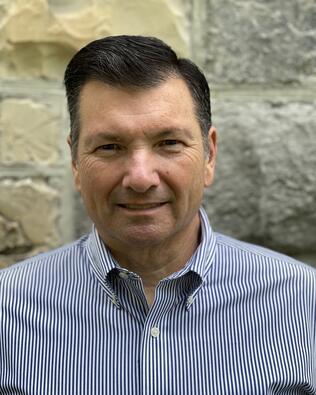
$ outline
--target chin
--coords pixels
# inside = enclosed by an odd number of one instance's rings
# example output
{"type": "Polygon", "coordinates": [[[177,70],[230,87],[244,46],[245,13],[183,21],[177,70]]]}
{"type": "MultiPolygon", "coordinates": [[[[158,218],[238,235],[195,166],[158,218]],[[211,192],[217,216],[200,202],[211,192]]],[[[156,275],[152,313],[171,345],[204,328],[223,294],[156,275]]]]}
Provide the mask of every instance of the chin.
{"type": "Polygon", "coordinates": [[[121,240],[126,244],[133,246],[135,249],[136,247],[143,248],[152,246],[156,246],[164,242],[170,235],[165,232],[162,233],[157,231],[141,229],[134,229],[134,231],[129,232],[122,236],[121,240]]]}

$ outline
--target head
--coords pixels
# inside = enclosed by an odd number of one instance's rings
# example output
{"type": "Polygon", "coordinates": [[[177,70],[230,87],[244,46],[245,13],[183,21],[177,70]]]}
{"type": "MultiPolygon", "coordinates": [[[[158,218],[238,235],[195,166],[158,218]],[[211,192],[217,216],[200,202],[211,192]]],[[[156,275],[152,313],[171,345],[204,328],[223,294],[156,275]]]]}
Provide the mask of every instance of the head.
{"type": "Polygon", "coordinates": [[[146,246],[180,246],[179,239],[186,245],[188,240],[197,240],[199,225],[198,211],[203,197],[204,188],[212,183],[216,156],[216,130],[211,127],[209,89],[204,76],[194,64],[187,60],[178,59],[174,51],[158,39],[145,37],[121,36],[94,41],[78,52],[68,65],[65,75],[65,79],[71,122],[71,134],[69,140],[72,152],[72,165],[76,188],[80,192],[86,209],[102,238],[112,251],[126,251],[126,246],[142,250],[146,246]]]}
{"type": "Polygon", "coordinates": [[[196,116],[200,126],[204,144],[205,153],[209,153],[209,143],[208,134],[211,124],[210,94],[208,84],[204,75],[194,63],[187,59],[177,57],[176,53],[162,41],[154,37],[134,36],[112,36],[93,41],[84,47],[71,59],[64,76],[71,126],[70,139],[72,159],[76,161],[79,135],[80,131],[80,116],[79,99],[83,86],[89,81],[93,80],[100,81],[112,86],[146,89],[157,86],[171,77],[182,78],[191,93],[194,104],[196,116]]]}

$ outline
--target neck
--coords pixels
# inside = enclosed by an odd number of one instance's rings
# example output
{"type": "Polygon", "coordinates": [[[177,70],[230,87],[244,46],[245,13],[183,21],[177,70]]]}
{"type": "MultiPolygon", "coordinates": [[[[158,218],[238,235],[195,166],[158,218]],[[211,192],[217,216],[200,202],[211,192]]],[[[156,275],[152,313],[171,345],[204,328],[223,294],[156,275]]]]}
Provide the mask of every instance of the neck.
{"type": "Polygon", "coordinates": [[[152,302],[156,286],[161,280],[182,269],[193,254],[199,244],[200,222],[199,216],[196,216],[190,225],[188,231],[174,235],[171,240],[167,240],[161,244],[149,246],[144,248],[132,246],[115,246],[107,244],[110,249],[113,256],[119,262],[120,266],[139,275],[142,279],[144,288],[149,304],[152,302]]]}

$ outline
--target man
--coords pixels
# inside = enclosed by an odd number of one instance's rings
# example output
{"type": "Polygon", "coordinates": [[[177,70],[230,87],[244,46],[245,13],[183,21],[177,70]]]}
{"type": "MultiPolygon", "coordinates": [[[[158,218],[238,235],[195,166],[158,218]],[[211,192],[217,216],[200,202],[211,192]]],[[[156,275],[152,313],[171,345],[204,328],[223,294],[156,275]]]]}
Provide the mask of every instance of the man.
{"type": "Polygon", "coordinates": [[[75,184],[94,225],[91,233],[72,244],[28,260],[0,273],[0,394],[120,394],[169,395],[218,394],[316,394],[316,277],[315,270],[282,255],[214,233],[201,206],[204,187],[212,184],[216,155],[216,131],[211,122],[209,91],[205,77],[192,62],[177,57],[171,48],[156,38],[133,36],[117,36],[92,42],[78,52],[68,64],[65,79],[71,125],[69,140],[75,184]]]}

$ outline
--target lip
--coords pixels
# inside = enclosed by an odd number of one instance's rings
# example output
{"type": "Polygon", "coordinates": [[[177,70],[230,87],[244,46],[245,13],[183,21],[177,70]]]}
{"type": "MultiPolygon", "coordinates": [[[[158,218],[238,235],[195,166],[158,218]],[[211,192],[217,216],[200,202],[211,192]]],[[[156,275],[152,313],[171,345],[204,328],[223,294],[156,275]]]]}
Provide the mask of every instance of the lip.
{"type": "Polygon", "coordinates": [[[141,211],[142,212],[152,210],[154,210],[163,206],[168,202],[148,202],[146,203],[122,203],[118,204],[119,207],[126,210],[133,212],[141,211]]]}

